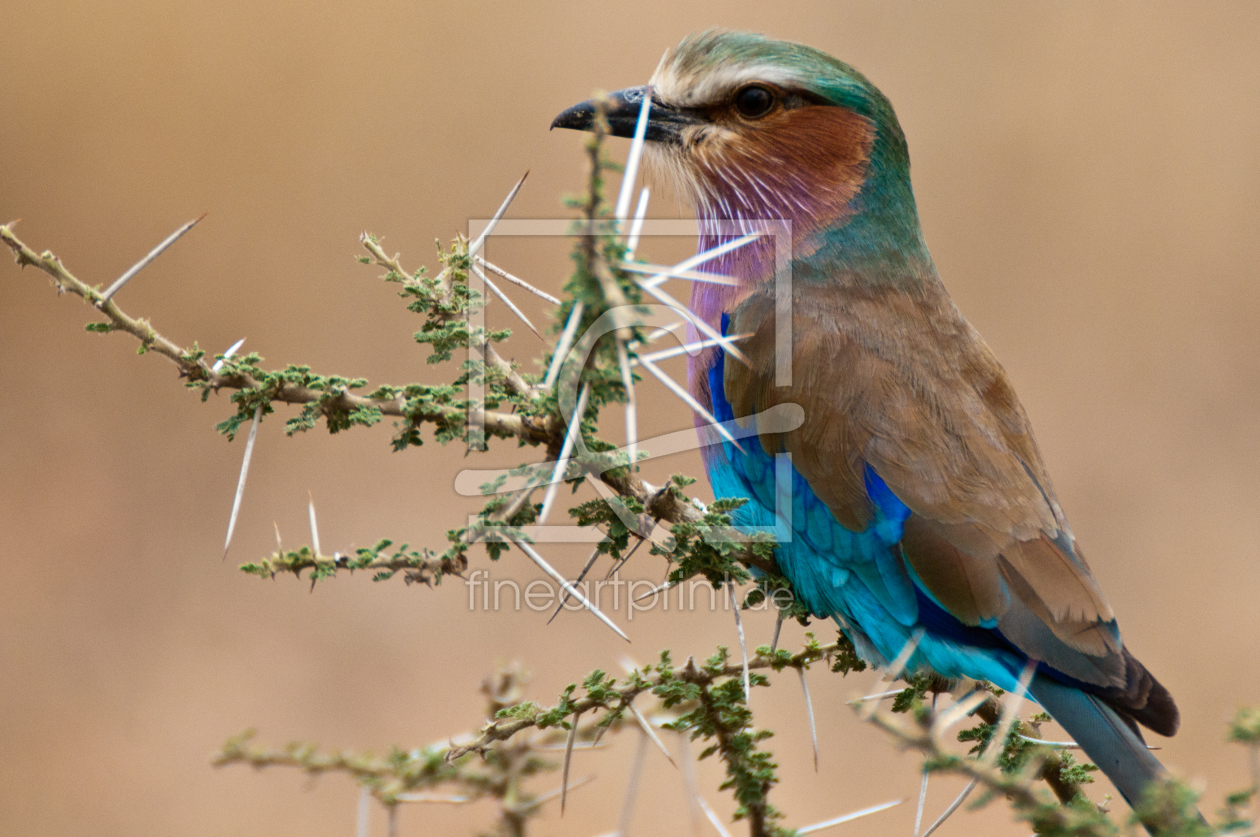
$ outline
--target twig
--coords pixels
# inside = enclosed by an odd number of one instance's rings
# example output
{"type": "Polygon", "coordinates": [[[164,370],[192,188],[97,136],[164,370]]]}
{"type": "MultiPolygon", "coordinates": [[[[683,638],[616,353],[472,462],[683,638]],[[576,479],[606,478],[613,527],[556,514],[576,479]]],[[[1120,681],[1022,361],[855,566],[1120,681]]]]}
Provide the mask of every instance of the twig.
{"type": "MultiPolygon", "coordinates": [[[[488,724],[475,739],[452,748],[447,755],[448,762],[471,752],[483,752],[495,742],[506,740],[520,732],[537,725],[536,717],[496,719],[488,724]]],[[[661,685],[664,681],[658,676],[640,678],[608,691],[599,700],[590,696],[570,701],[570,714],[583,713],[591,709],[626,705],[638,695],[661,685]]],[[[750,670],[765,668],[806,665],[824,659],[839,648],[835,642],[827,645],[808,647],[785,660],[775,656],[753,656],[749,662],[750,670]]],[[[720,678],[736,677],[742,674],[742,664],[727,664],[718,669],[698,669],[693,666],[684,671],[684,677],[700,685],[707,685],[720,678]]]]}

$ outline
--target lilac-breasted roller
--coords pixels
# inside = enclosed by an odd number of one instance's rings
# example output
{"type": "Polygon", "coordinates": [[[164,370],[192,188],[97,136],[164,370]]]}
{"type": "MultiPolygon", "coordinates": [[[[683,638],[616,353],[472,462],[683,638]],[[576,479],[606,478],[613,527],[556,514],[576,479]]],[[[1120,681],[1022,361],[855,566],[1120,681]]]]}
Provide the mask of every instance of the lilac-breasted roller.
{"type": "MultiPolygon", "coordinates": [[[[816,49],[744,33],[711,31],[689,37],[665,56],[648,86],[613,93],[607,117],[613,135],[632,136],[644,94],[652,96],[645,160],[695,204],[704,251],[767,218],[791,223],[791,383],[776,377],[776,241],[768,236],[708,264],[704,269],[738,278],[740,286],[696,283],[690,307],[716,330],[753,335],[740,345],[749,364],[711,348],[690,360],[690,391],[717,419],[746,422],[773,406],[792,402],[804,407],[804,425],[788,433],[765,432],[736,447],[703,427],[706,468],[716,496],[747,498],[736,522],[762,526],[776,521],[776,454],[791,454],[792,534],[776,550],[778,564],[810,611],[836,620],[868,662],[885,665],[922,632],[907,669],[986,680],[1013,691],[1030,661],[1036,665],[1029,692],[1071,735],[1132,803],[1163,770],[1144,744],[1137,725],[1172,736],[1180,720],[1171,695],[1130,652],[1058,504],[1029,421],[1000,363],[947,294],[923,239],[911,186],[907,144],[890,102],[858,71],[816,49]]],[[[552,127],[591,129],[595,103],[585,102],[560,114],[552,127]]]]}

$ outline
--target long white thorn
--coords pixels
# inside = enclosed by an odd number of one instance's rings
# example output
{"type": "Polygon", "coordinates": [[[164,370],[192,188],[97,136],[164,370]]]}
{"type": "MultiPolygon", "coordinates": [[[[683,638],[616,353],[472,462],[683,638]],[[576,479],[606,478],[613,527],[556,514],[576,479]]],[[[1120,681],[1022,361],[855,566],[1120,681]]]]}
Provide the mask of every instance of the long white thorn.
{"type": "Polygon", "coordinates": [[[646,753],[648,741],[646,735],[641,735],[638,746],[636,750],[620,818],[617,834],[621,837],[626,837],[638,791],[639,780],[646,753]]]}
{"type": "MultiPolygon", "coordinates": [[[[594,750],[602,750],[611,748],[611,744],[584,744],[580,745],[574,744],[573,751],[594,750]]],[[[533,748],[537,750],[563,750],[567,748],[564,744],[554,745],[556,744],[533,744],[533,748]]]]}
{"type": "Polygon", "coordinates": [[[216,361],[211,367],[211,371],[217,374],[227,360],[230,360],[245,342],[246,338],[241,338],[224,352],[222,358],[216,361]]]}
{"type": "Polygon", "coordinates": [[[1038,745],[1061,749],[1079,749],[1081,746],[1074,741],[1053,741],[1040,739],[1023,735],[1018,736],[1023,740],[1033,744],[1038,745]]]}
{"type": "MultiPolygon", "coordinates": [[[[914,825],[913,837],[919,837],[922,823],[922,819],[925,808],[927,792],[929,784],[930,771],[924,766],[914,825]]],[[[934,713],[938,694],[934,693],[932,700],[932,709],[934,713]]]]}
{"type": "Polygon", "coordinates": [[[580,719],[580,712],[573,717],[566,743],[562,768],[562,773],[560,793],[560,816],[564,816],[567,800],[567,795],[572,756],[580,719]]]}
{"type": "Polygon", "coordinates": [[[917,628],[905,644],[897,657],[884,673],[884,679],[890,681],[896,680],[902,673],[924,636],[923,628],[917,628]]]}
{"type": "Polygon", "coordinates": [[[633,703],[629,703],[628,707],[645,735],[652,741],[674,767],[677,768],[677,764],[646,718],[641,713],[633,703]]]}
{"type": "Polygon", "coordinates": [[[518,193],[529,173],[525,173],[510,191],[498,210],[488,224],[486,228],[468,249],[467,254],[470,260],[479,253],[486,239],[491,233],[503,216],[518,193]]]}
{"type": "Polygon", "coordinates": [[[695,411],[700,414],[703,419],[724,438],[729,441],[742,451],[742,447],[732,434],[705,408],[684,388],[651,362],[640,356],[639,360],[642,367],[659,380],[681,400],[695,411]]]}
{"type": "Polygon", "coordinates": [[[571,453],[577,437],[590,393],[591,386],[589,382],[584,384],[579,396],[564,439],[560,453],[555,465],[550,483],[545,494],[544,502],[536,523],[540,526],[545,523],[556,497],[559,485],[563,482],[562,478],[566,471],[571,453]]]}
{"type": "Polygon", "coordinates": [[[914,826],[913,837],[919,837],[926,800],[929,783],[930,772],[925,768],[923,772],[914,826]]]}
{"type": "Polygon", "coordinates": [[[658,586],[634,599],[635,603],[667,591],[671,589],[673,585],[668,580],[658,586]]]}
{"type": "Polygon", "coordinates": [[[607,616],[579,590],[552,567],[527,541],[513,541],[528,557],[575,599],[582,603],[588,610],[622,638],[629,642],[629,637],[607,616]]]}
{"type": "MultiPolygon", "coordinates": [[[[915,630],[904,644],[899,654],[888,667],[881,672],[883,680],[888,681],[894,680],[899,676],[917,648],[924,635],[922,628],[915,630]]],[[[865,720],[871,719],[878,708],[878,702],[872,702],[862,706],[861,717],[865,720]]]]}
{"type": "Polygon", "coordinates": [[[932,725],[932,735],[938,737],[943,736],[951,726],[957,723],[984,703],[988,697],[988,691],[978,690],[947,708],[937,716],[932,725]]]}
{"type": "Polygon", "coordinates": [[[696,796],[696,802],[710,822],[722,837],[731,837],[730,833],[712,809],[702,797],[696,796]]]}
{"type": "Polygon", "coordinates": [[[632,472],[637,461],[637,404],[634,383],[625,342],[619,339],[616,342],[621,376],[627,399],[625,407],[625,429],[629,462],[632,472]]]}
{"type": "Polygon", "coordinates": [[[869,695],[847,701],[845,705],[855,705],[863,703],[867,701],[880,701],[900,694],[906,689],[895,689],[869,695]]]}
{"type": "Polygon", "coordinates": [[[443,794],[435,794],[422,792],[398,794],[395,798],[398,802],[413,803],[429,803],[459,805],[474,801],[472,796],[466,796],[443,794]]]}
{"type": "Polygon", "coordinates": [[[688,322],[684,319],[663,327],[656,328],[644,338],[644,343],[652,343],[670,334],[674,334],[688,322]]]}
{"type": "Polygon", "coordinates": [[[982,760],[984,764],[991,767],[996,764],[999,754],[1003,751],[1005,739],[1016,720],[1037,667],[1036,661],[1028,660],[1019,679],[1014,697],[1004,704],[997,728],[992,732],[982,760]]]}
{"type": "Polygon", "coordinates": [[[804,835],[813,833],[877,813],[900,804],[904,800],[897,800],[875,806],[802,828],[796,831],[797,835],[804,835]]]}
{"type": "Polygon", "coordinates": [[[922,837],[930,837],[963,803],[978,783],[978,779],[972,778],[964,788],[957,798],[951,803],[932,825],[923,833],[922,837]]]}
{"type": "MultiPolygon", "coordinates": [[[[593,550],[591,555],[576,579],[573,583],[575,587],[581,584],[601,553],[598,544],[593,550]]],[[[551,624],[567,603],[570,597],[567,591],[546,624],[551,624]]]]}
{"type": "Polygon", "coordinates": [[[569,318],[558,342],[543,384],[544,390],[549,390],[554,386],[565,358],[571,347],[579,324],[582,318],[584,307],[583,303],[577,301],[571,310],[569,318]]]}
{"type": "Polygon", "coordinates": [[[805,670],[802,665],[798,671],[806,708],[813,751],[813,756],[815,771],[819,773],[819,747],[814,713],[805,670]]]}
{"type": "Polygon", "coordinates": [[[684,781],[684,788],[687,795],[687,801],[692,837],[698,833],[701,813],[694,763],[691,758],[690,751],[690,742],[687,731],[680,731],[678,735],[679,745],[679,759],[682,763],[682,770],[684,781]]]}
{"type": "Polygon", "coordinates": [[[779,647],[779,634],[780,630],[784,629],[784,611],[780,610],[779,613],[779,618],[775,619],[775,635],[770,641],[770,654],[775,653],[775,649],[779,647]]]}
{"type": "Polygon", "coordinates": [[[361,787],[358,801],[356,823],[356,837],[369,837],[370,829],[370,802],[371,798],[369,789],[366,787],[361,787]]]}
{"type": "Polygon", "coordinates": [[[153,261],[206,216],[203,215],[184,224],[159,244],[143,258],[131,267],[108,287],[97,303],[97,307],[101,307],[128,282],[139,272],[153,261]]]}
{"type": "Polygon", "coordinates": [[[646,274],[650,276],[667,275],[671,279],[679,279],[688,281],[731,286],[739,286],[743,284],[739,279],[725,275],[695,270],[679,270],[666,265],[633,262],[627,261],[619,262],[619,268],[627,272],[642,274],[646,274]]]}
{"type": "Polygon", "coordinates": [[[660,288],[640,283],[641,288],[663,304],[674,309],[687,318],[690,323],[706,336],[722,343],[727,351],[746,365],[751,366],[750,360],[727,338],[720,334],[711,326],[682,303],[660,288]]]}
{"type": "Polygon", "coordinates": [[[520,320],[537,336],[541,339],[545,339],[524,313],[512,301],[485,273],[475,262],[472,266],[477,275],[481,278],[494,294],[499,297],[520,320]]]}
{"type": "MultiPolygon", "coordinates": [[[[532,810],[538,808],[543,804],[558,796],[563,796],[563,789],[560,787],[536,797],[532,802],[528,803],[527,810],[532,810]]],[[[569,786],[568,790],[575,790],[589,783],[595,779],[595,776],[591,775],[575,781],[569,786]]]]}
{"type": "Polygon", "coordinates": [[[691,271],[699,265],[712,260],[727,253],[740,248],[762,237],[765,233],[758,231],[737,238],[696,254],[642,282],[646,286],[655,287],[672,278],[676,278],[678,272],[691,271]]]}
{"type": "Polygon", "coordinates": [[[751,699],[749,663],[745,634],[734,582],[728,580],[727,585],[729,598],[734,614],[741,656],[743,690],[746,705],[750,705],[751,699]]]}
{"type": "Polygon", "coordinates": [[[639,539],[626,553],[619,561],[611,566],[604,579],[606,581],[612,577],[633,555],[638,548],[644,543],[646,539],[639,539]]]}
{"type": "Polygon", "coordinates": [[[560,305],[561,301],[557,298],[499,267],[487,261],[480,256],[475,256],[475,262],[484,268],[509,281],[527,290],[552,304],[560,305]]]}
{"type": "Polygon", "coordinates": [[[632,262],[638,245],[650,197],[650,189],[645,186],[641,191],[635,215],[627,239],[625,257],[626,262],[632,262]]]}
{"type": "Polygon", "coordinates": [[[727,337],[720,340],[711,339],[684,344],[667,349],[663,349],[644,355],[638,355],[637,358],[645,358],[651,362],[655,363],[685,354],[694,355],[704,349],[719,345],[725,345],[751,337],[753,333],[746,333],[727,337]]]}
{"type": "Polygon", "coordinates": [[[308,490],[308,510],[312,541],[312,546],[316,557],[322,555],[321,549],[315,509],[313,502],[313,494],[308,490]]]}
{"type": "Polygon", "coordinates": [[[614,216],[618,222],[623,221],[628,215],[640,161],[644,150],[646,132],[651,105],[652,92],[650,87],[646,87],[637,120],[635,131],[627,158],[614,216]]]}
{"type": "Polygon", "coordinates": [[[240,509],[244,490],[261,415],[262,404],[255,409],[246,443],[236,491],[233,502],[224,549],[224,558],[227,555],[240,509]]]}

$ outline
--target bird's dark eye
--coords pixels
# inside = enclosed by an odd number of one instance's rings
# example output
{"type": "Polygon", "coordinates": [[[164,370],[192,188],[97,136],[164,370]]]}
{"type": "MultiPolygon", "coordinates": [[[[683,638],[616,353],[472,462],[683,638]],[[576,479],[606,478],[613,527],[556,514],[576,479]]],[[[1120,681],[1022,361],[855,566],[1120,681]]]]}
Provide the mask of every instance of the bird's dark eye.
{"type": "Polygon", "coordinates": [[[756,85],[743,88],[737,93],[734,100],[735,107],[742,116],[755,119],[766,115],[773,108],[775,101],[775,96],[769,89],[756,85]]]}

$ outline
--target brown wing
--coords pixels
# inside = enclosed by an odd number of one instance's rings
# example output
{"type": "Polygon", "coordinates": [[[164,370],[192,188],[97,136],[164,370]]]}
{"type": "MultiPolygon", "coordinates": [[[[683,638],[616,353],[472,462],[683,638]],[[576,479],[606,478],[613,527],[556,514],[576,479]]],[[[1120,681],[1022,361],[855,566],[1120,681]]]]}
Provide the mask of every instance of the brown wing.
{"type": "MultiPolygon", "coordinates": [[[[753,293],[734,314],[730,331],[755,333],[745,348],[755,365],[726,363],[724,384],[736,416],[748,416],[778,403],[793,402],[805,407],[805,425],[793,432],[761,439],[768,452],[790,451],[796,468],[844,526],[859,531],[871,520],[872,512],[862,476],[868,464],[914,513],[905,526],[903,553],[923,584],[957,619],[971,626],[1006,619],[1015,603],[1042,621],[1056,642],[1119,666],[1120,639],[1111,610],[1074,543],[1053,493],[1024,412],[994,355],[941,291],[917,298],[898,290],[856,291],[840,285],[821,287],[798,282],[794,301],[792,386],[774,387],[773,291],[753,293]]],[[[1020,648],[1040,660],[1051,650],[1020,648]]],[[[1017,639],[1036,644],[1034,632],[1023,630],[1017,639]]]]}

